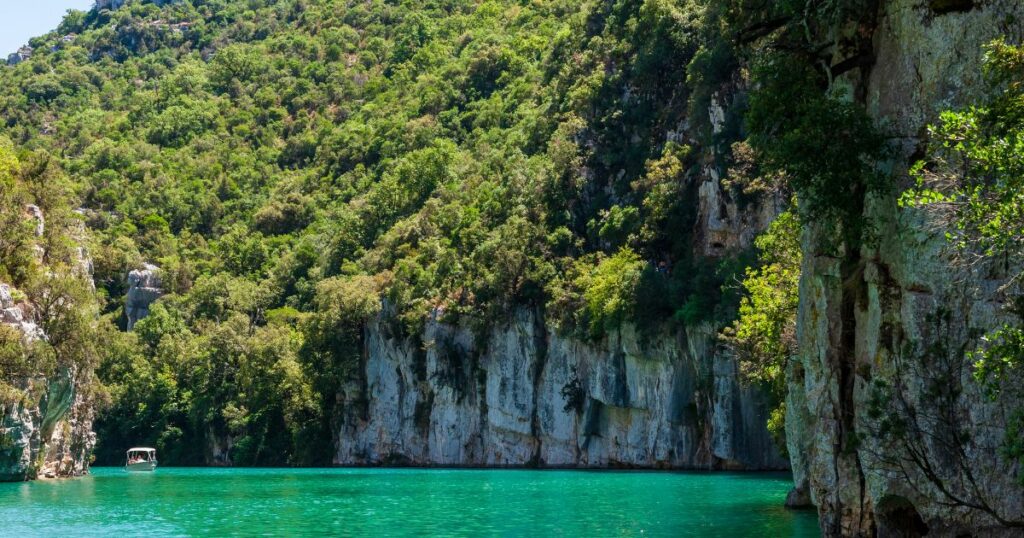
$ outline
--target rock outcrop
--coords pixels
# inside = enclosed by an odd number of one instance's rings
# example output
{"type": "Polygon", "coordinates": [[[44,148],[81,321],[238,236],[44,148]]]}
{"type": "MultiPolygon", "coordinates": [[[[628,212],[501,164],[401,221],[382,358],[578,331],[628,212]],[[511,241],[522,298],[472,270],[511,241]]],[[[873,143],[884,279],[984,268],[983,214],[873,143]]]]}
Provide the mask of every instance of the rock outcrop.
{"type": "Polygon", "coordinates": [[[90,374],[63,368],[54,379],[28,379],[23,386],[25,397],[15,402],[0,402],[0,481],[21,481],[36,478],[49,478],[79,476],[87,472],[92,449],[95,444],[95,435],[92,431],[94,409],[79,389],[90,374]]]}
{"type": "Polygon", "coordinates": [[[32,308],[26,301],[15,299],[15,293],[20,293],[7,284],[0,283],[0,323],[13,327],[23,334],[27,340],[32,341],[42,338],[43,334],[37,323],[32,320],[32,308]]]}
{"type": "Polygon", "coordinates": [[[127,276],[128,288],[126,297],[125,312],[127,320],[127,329],[131,330],[138,321],[146,317],[149,313],[149,308],[163,293],[159,270],[157,266],[147,263],[140,269],[132,270],[127,276]]]}
{"type": "Polygon", "coordinates": [[[715,335],[710,326],[679,333],[640,334],[629,324],[600,342],[591,343],[560,335],[528,311],[519,311],[506,323],[491,330],[484,346],[476,344],[469,328],[430,320],[423,334],[415,338],[398,337],[382,319],[366,328],[366,351],[359,378],[344,389],[345,409],[335,463],[349,465],[403,464],[416,465],[695,468],[704,469],[782,469],[787,467],[766,430],[767,409],[761,393],[738,384],[735,360],[714,348],[715,335]]]}
{"type": "Polygon", "coordinates": [[[33,48],[27,45],[21,47],[15,52],[8,55],[7,60],[7,65],[16,65],[30,58],[33,52],[33,48]]]}
{"type": "Polygon", "coordinates": [[[94,9],[98,10],[107,9],[116,9],[124,4],[125,0],[96,0],[95,4],[94,9]]]}
{"type": "MultiPolygon", "coordinates": [[[[0,394],[0,481],[19,481],[41,477],[51,478],[83,475],[87,470],[96,435],[92,432],[94,408],[84,389],[91,381],[92,371],[82,371],[72,365],[58,368],[52,377],[30,376],[14,381],[15,394],[0,394]]],[[[0,324],[14,329],[27,345],[48,337],[37,322],[35,308],[22,293],[7,284],[0,283],[0,324]]],[[[85,248],[79,246],[74,268],[76,275],[92,282],[92,263],[85,248]]],[[[37,223],[35,233],[38,238],[44,234],[43,212],[37,206],[27,206],[26,213],[37,223]]]]}
{"type": "MultiPolygon", "coordinates": [[[[999,413],[1003,402],[986,399],[973,379],[966,355],[978,333],[996,328],[1003,321],[1001,284],[1005,283],[1005,268],[957,265],[945,243],[943,227],[920,212],[877,200],[868,203],[867,218],[878,230],[878,240],[841,260],[818,248],[813,228],[805,237],[798,326],[800,355],[788,372],[787,437],[797,487],[791,495],[796,505],[807,492],[820,513],[823,534],[853,536],[928,536],[991,535],[1020,536],[1019,531],[1000,524],[991,513],[955,502],[948,494],[967,499],[981,499],[1000,517],[1024,521],[1024,502],[1017,469],[1003,461],[999,451],[1006,418],[999,413]],[[894,397],[905,407],[916,409],[921,434],[903,443],[887,443],[878,431],[894,397]],[[934,395],[939,380],[957,395],[951,402],[937,401],[934,395]],[[971,441],[957,450],[950,428],[970,432],[971,441]],[[929,479],[917,459],[934,466],[929,479]],[[887,389],[890,400],[879,403],[879,389],[887,389]],[[927,418],[948,413],[948,421],[927,418]]],[[[1003,34],[1020,40],[1024,4],[1013,0],[940,4],[968,7],[937,10],[915,0],[882,1],[873,38],[875,63],[869,72],[856,75],[868,110],[886,129],[893,130],[902,152],[895,169],[905,169],[914,154],[920,155],[926,125],[937,120],[939,110],[969,104],[981,91],[981,45],[1003,34]]]]}

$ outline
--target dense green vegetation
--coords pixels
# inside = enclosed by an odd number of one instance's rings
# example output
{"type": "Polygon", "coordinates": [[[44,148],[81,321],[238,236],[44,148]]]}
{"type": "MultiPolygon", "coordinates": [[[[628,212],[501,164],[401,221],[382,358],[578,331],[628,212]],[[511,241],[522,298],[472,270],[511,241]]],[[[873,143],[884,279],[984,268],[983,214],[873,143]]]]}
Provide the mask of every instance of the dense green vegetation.
{"type": "Polygon", "coordinates": [[[481,334],[517,307],[541,310],[561,330],[597,340],[627,320],[647,329],[710,322],[721,327],[740,317],[725,336],[743,360],[745,373],[779,392],[785,355],[790,352],[799,260],[796,232],[802,219],[819,221],[849,257],[866,234],[861,224],[865,195],[888,188],[873,166],[884,153],[882,137],[837,80],[862,59],[827,68],[818,37],[833,34],[850,50],[869,50],[852,29],[868,11],[860,0],[759,2],[744,0],[491,1],[187,0],[162,4],[131,0],[120,9],[70,13],[56,32],[34,39],[31,59],[0,70],[0,131],[54,177],[61,193],[37,193],[32,200],[59,215],[78,205],[90,232],[106,357],[97,371],[110,403],[99,420],[99,461],[119,461],[125,443],[154,443],[168,463],[201,463],[215,441],[232,438],[231,460],[243,464],[313,464],[329,462],[333,426],[339,413],[336,393],[361,360],[364,320],[381,314],[397,334],[416,337],[429,314],[469,321],[481,334]],[[761,264],[751,268],[751,251],[701,258],[694,234],[700,173],[714,159],[731,199],[747,205],[766,195],[801,200],[758,242],[761,264]],[[125,274],[145,262],[158,264],[168,293],[133,331],[123,333],[125,274]],[[706,111],[715,94],[748,89],[714,126],[706,111]]]}
{"type": "Polygon", "coordinates": [[[784,450],[785,400],[785,372],[787,363],[797,352],[796,321],[799,298],[798,289],[802,256],[800,245],[800,222],[794,212],[788,211],[781,214],[755,242],[759,252],[760,266],[747,269],[742,285],[746,293],[741,301],[736,320],[722,331],[723,340],[731,349],[739,362],[741,373],[746,380],[766,387],[775,402],[767,427],[784,450]]]}
{"type": "Polygon", "coordinates": [[[200,463],[212,440],[233,437],[232,460],[247,464],[326,463],[338,389],[360,359],[363,320],[383,310],[402,334],[416,335],[430,311],[468,319],[481,331],[515,308],[540,308],[563,329],[594,339],[628,319],[645,326],[730,319],[739,291],[721,286],[743,272],[743,259],[705,260],[694,257],[695,195],[702,154],[668,136],[691,116],[705,145],[726,157],[740,132],[739,115],[730,112],[724,132],[713,134],[702,107],[729,75],[716,60],[729,47],[715,29],[722,5],[657,0],[580,4],[565,1],[509,2],[356,3],[333,0],[248,1],[192,0],[163,5],[133,0],[115,11],[72,12],[55,32],[33,40],[34,56],[0,73],[6,92],[0,99],[3,132],[20,147],[47,157],[69,186],[67,207],[81,206],[90,231],[103,323],[124,326],[125,273],[147,261],[160,265],[167,294],[131,333],[114,333],[99,374],[112,402],[99,421],[99,461],[116,461],[125,442],[153,442],[170,463],[200,463]]]}

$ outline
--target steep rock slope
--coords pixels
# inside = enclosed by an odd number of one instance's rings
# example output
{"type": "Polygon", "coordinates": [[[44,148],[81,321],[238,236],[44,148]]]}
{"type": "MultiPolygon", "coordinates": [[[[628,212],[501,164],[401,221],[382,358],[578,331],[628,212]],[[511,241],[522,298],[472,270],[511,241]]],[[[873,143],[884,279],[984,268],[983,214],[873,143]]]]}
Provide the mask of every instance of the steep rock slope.
{"type": "MultiPolygon", "coordinates": [[[[980,332],[989,331],[1001,322],[1005,268],[958,264],[945,244],[943,225],[914,210],[898,208],[892,199],[869,204],[868,219],[878,230],[878,241],[861,248],[855,270],[819,249],[813,229],[806,237],[798,323],[800,355],[789,371],[787,437],[798,491],[808,491],[822,518],[822,530],[829,535],[958,535],[963,532],[1014,535],[1019,531],[997,525],[992,516],[950,498],[981,499],[1002,517],[1020,519],[1024,514],[1024,503],[1015,470],[998,456],[1006,419],[999,414],[1001,402],[988,400],[972,379],[965,355],[980,332]],[[896,387],[894,395],[917,412],[923,435],[902,444],[887,444],[878,437],[880,418],[877,414],[879,387],[896,387]],[[950,422],[974,436],[969,446],[955,447],[945,442],[950,422]],[[932,394],[938,381],[960,389],[953,403],[937,402],[932,394]],[[920,467],[933,466],[935,481],[929,480],[920,467]],[[948,413],[950,421],[928,419],[948,413]],[[946,354],[934,354],[935,349],[953,350],[946,354]]],[[[869,113],[885,128],[892,131],[900,150],[894,169],[898,171],[920,156],[927,125],[937,120],[938,111],[972,103],[981,90],[981,45],[1001,35],[1021,39],[1024,5],[1013,1],[967,2],[958,9],[936,11],[933,5],[909,0],[895,0],[881,4],[873,37],[874,64],[866,78],[851,83],[861,89],[869,113]]]]}
{"type": "MultiPolygon", "coordinates": [[[[344,465],[420,465],[610,467],[773,470],[790,468],[767,429],[768,416],[774,404],[760,388],[741,381],[737,359],[720,344],[716,322],[705,322],[684,328],[667,324],[643,332],[629,321],[596,342],[558,330],[542,311],[521,308],[496,320],[485,338],[477,338],[465,322],[455,326],[441,321],[444,311],[435,311],[420,334],[404,335],[389,312],[365,325],[363,356],[354,378],[338,392],[343,411],[333,463],[344,465]]],[[[741,205],[723,181],[729,161],[712,148],[704,147],[686,122],[667,136],[675,142],[691,144],[701,156],[699,171],[685,178],[694,187],[692,233],[693,257],[714,261],[749,248],[754,238],[768,226],[782,208],[780,196],[767,195],[741,205]]],[[[720,86],[705,112],[714,137],[720,135],[730,107],[744,95],[732,82],[720,86]]]]}
{"type": "Polygon", "coordinates": [[[360,380],[345,389],[347,412],[342,425],[336,464],[372,464],[538,466],[783,469],[787,466],[766,431],[767,408],[758,391],[738,385],[735,361],[714,349],[715,334],[707,325],[684,332],[641,336],[631,324],[595,344],[563,336],[541,323],[534,312],[520,311],[508,322],[491,330],[484,347],[475,344],[470,330],[432,321],[418,338],[397,338],[383,321],[367,327],[367,351],[360,380]]]}
{"type": "MultiPolygon", "coordinates": [[[[92,369],[72,363],[58,366],[55,372],[49,376],[28,375],[15,380],[13,388],[17,393],[0,398],[0,481],[19,481],[41,477],[51,478],[83,475],[87,471],[96,437],[92,430],[95,407],[88,390],[93,378],[92,369]]],[[[27,301],[22,293],[7,284],[0,283],[0,325],[13,329],[27,347],[48,337],[37,322],[37,306],[27,301]]],[[[91,279],[92,269],[88,251],[80,246],[75,248],[77,262],[72,268],[78,278],[91,279]]],[[[31,204],[25,211],[36,223],[34,230],[37,239],[44,235],[44,220],[42,210],[31,204]]],[[[45,249],[38,242],[34,248],[40,262],[46,254],[45,249]]],[[[78,230],[77,240],[81,243],[83,230],[78,230]]]]}

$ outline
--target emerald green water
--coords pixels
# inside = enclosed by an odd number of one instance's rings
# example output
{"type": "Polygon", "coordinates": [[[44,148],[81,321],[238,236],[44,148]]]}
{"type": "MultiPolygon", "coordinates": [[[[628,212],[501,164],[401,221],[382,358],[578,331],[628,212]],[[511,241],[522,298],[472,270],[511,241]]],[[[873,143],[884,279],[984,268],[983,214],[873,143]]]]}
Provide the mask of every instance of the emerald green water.
{"type": "Polygon", "coordinates": [[[32,536],[331,535],[384,536],[409,535],[480,536],[645,536],[798,537],[819,535],[814,513],[787,511],[781,506],[790,484],[787,476],[775,474],[492,470],[346,469],[224,469],[162,468],[154,473],[127,473],[118,468],[95,468],[91,476],[71,480],[0,484],[0,535],[32,536]]]}

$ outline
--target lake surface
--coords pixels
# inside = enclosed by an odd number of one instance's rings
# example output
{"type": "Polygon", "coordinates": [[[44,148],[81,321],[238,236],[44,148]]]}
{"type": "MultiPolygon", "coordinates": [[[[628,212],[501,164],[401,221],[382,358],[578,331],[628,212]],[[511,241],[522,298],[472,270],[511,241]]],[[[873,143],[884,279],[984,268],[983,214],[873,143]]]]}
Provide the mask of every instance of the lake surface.
{"type": "Polygon", "coordinates": [[[95,536],[269,535],[444,536],[615,536],[790,537],[819,536],[815,513],[787,511],[781,506],[791,483],[787,475],[756,473],[706,473],[522,470],[356,469],[230,469],[162,468],[153,473],[127,473],[119,468],[94,468],[91,476],[71,480],[0,484],[0,535],[95,536]]]}

